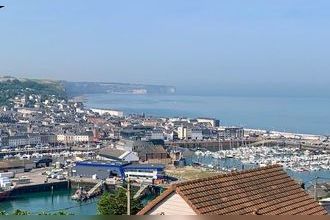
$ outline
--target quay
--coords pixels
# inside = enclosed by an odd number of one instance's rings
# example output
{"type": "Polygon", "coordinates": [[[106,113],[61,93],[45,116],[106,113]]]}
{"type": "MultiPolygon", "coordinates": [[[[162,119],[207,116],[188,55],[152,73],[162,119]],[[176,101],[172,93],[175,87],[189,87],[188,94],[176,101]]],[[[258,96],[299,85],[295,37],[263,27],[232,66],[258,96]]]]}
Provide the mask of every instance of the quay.
{"type": "Polygon", "coordinates": [[[14,188],[12,192],[12,194],[13,196],[22,194],[23,193],[40,192],[56,190],[63,189],[70,189],[70,182],[66,180],[62,181],[53,182],[43,183],[36,183],[32,184],[20,185],[14,188]]]}
{"type": "Polygon", "coordinates": [[[22,193],[37,192],[49,191],[61,189],[67,189],[71,188],[71,184],[69,180],[65,180],[49,179],[42,175],[42,173],[47,169],[43,168],[39,168],[41,169],[36,169],[31,171],[27,173],[25,172],[16,174],[15,177],[18,181],[20,179],[24,179],[28,180],[28,182],[21,184],[16,184],[12,192],[13,195],[18,195],[22,193]]]}

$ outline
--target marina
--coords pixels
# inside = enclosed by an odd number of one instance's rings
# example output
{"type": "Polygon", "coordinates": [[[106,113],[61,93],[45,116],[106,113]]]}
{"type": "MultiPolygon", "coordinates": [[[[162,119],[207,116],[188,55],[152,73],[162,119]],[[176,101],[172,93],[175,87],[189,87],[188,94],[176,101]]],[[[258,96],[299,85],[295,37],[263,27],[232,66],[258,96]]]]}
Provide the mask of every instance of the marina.
{"type": "Polygon", "coordinates": [[[243,170],[258,167],[262,167],[277,164],[281,164],[288,174],[298,181],[310,184],[317,178],[321,181],[330,181],[330,155],[325,151],[320,150],[316,151],[302,150],[298,148],[273,146],[269,147],[259,146],[261,147],[240,147],[227,150],[220,150],[216,152],[204,151],[199,150],[195,151],[194,156],[189,159],[190,164],[202,166],[211,169],[219,170],[225,172],[243,170]]]}

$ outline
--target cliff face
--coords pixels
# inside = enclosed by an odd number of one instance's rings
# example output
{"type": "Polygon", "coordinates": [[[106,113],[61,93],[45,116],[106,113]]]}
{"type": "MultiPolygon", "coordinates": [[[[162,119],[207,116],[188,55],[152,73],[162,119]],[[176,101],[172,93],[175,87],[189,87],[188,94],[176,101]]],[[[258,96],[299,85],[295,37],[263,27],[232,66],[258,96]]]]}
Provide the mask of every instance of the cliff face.
{"type": "Polygon", "coordinates": [[[69,96],[74,96],[86,94],[104,93],[117,94],[174,94],[176,91],[175,87],[170,86],[154,85],[131,84],[125,83],[111,83],[89,82],[69,82],[65,81],[63,84],[69,96]]]}
{"type": "Polygon", "coordinates": [[[173,94],[176,92],[175,88],[170,86],[133,84],[123,83],[111,83],[89,82],[75,82],[40,79],[29,79],[17,78],[9,76],[0,77],[0,106],[8,105],[6,106],[11,106],[16,96],[28,96],[32,95],[39,96],[42,100],[52,96],[59,99],[66,99],[69,97],[77,96],[85,94],[106,93],[115,94],[135,94],[133,95],[142,94],[173,94]]]}

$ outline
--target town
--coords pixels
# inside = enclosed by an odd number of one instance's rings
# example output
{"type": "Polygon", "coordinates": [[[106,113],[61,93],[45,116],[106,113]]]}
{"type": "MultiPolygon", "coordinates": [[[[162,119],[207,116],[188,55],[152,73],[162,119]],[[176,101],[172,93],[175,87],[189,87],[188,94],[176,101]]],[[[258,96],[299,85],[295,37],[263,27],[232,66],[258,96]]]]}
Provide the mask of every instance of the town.
{"type": "Polygon", "coordinates": [[[327,155],[329,148],[329,141],[326,136],[297,134],[243,128],[222,126],[218,119],[201,117],[192,119],[183,117],[171,118],[159,118],[143,115],[125,115],[121,110],[86,108],[83,102],[75,99],[65,100],[53,95],[46,99],[37,94],[23,95],[15,96],[12,107],[2,106],[0,117],[1,127],[1,133],[0,200],[7,200],[14,194],[66,188],[77,188],[76,192],[72,195],[72,199],[82,201],[99,196],[106,189],[119,187],[128,181],[136,190],[133,198],[140,198],[151,194],[155,196],[159,194],[162,188],[168,188],[172,183],[206,177],[211,177],[215,175],[244,169],[244,163],[261,167],[280,163],[285,168],[290,168],[295,171],[317,169],[330,169],[329,163],[330,159],[327,155]],[[242,161],[239,166],[223,166],[213,161],[233,158],[242,161]],[[289,155],[297,157],[297,152],[309,152],[294,163],[289,155]],[[200,157],[212,158],[213,162],[209,163],[202,163],[200,157]],[[271,154],[268,150],[278,146],[282,147],[271,154]],[[279,151],[287,157],[279,157],[279,151]]]}

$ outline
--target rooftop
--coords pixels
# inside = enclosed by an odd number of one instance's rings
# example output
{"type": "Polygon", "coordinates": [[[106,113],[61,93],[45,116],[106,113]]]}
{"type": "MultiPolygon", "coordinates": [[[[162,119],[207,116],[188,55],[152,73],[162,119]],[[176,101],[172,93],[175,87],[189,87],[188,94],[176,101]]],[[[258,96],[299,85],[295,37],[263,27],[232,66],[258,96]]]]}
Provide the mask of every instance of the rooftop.
{"type": "Polygon", "coordinates": [[[253,214],[262,215],[323,215],[327,214],[326,210],[321,206],[311,197],[292,179],[288,176],[281,166],[275,165],[246,171],[238,172],[206,178],[183,182],[173,185],[161,195],[151,202],[137,214],[142,215],[146,214],[173,193],[179,194],[196,213],[202,215],[249,215],[253,214]]]}

